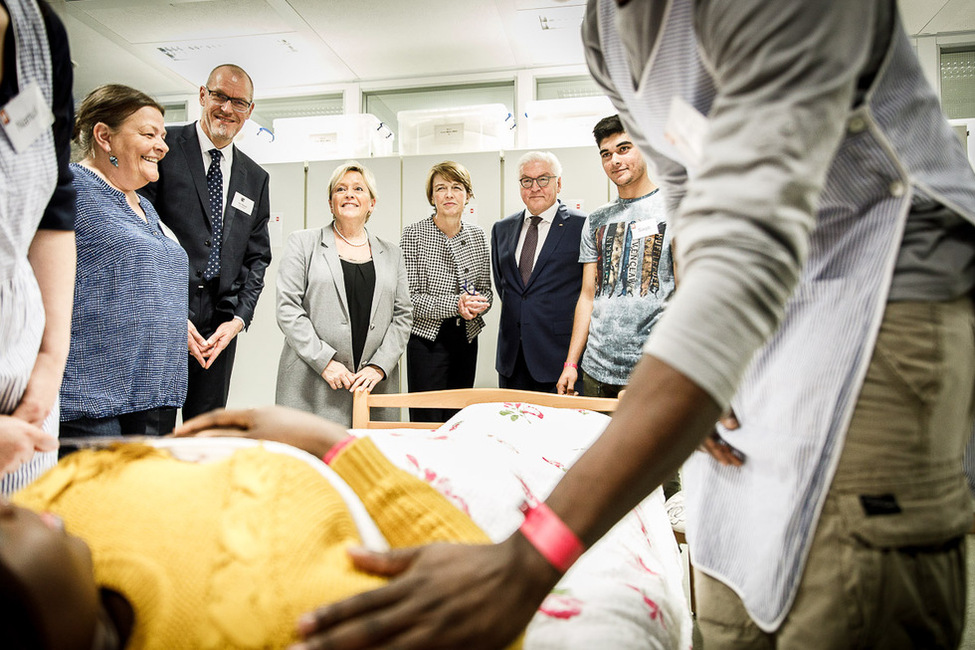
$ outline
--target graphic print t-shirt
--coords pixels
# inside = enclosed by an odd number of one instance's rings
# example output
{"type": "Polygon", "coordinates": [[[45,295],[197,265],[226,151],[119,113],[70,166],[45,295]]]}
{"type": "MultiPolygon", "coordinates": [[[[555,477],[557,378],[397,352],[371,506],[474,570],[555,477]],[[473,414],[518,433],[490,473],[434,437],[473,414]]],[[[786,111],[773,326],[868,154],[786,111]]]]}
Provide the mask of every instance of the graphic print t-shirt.
{"type": "Polygon", "coordinates": [[[581,368],[598,381],[616,385],[626,384],[631,371],[641,357],[643,345],[653,326],[659,318],[675,287],[671,251],[671,239],[665,215],[664,201],[658,190],[637,199],[619,199],[594,211],[587,219],[580,245],[580,263],[596,262],[596,289],[587,345],[581,368]]]}

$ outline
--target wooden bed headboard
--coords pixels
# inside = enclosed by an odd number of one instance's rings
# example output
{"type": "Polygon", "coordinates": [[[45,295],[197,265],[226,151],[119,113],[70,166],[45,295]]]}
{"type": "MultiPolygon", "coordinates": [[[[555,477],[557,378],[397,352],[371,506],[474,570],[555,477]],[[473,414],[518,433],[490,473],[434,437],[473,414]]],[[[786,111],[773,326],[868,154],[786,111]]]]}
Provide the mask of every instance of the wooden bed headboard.
{"type": "Polygon", "coordinates": [[[618,399],[571,396],[511,389],[473,388],[410,393],[376,394],[357,391],[354,395],[352,429],[416,428],[421,429],[437,428],[441,423],[398,421],[396,422],[371,420],[370,407],[402,407],[459,409],[472,404],[499,402],[519,402],[551,407],[586,409],[607,413],[615,411],[618,399]]]}

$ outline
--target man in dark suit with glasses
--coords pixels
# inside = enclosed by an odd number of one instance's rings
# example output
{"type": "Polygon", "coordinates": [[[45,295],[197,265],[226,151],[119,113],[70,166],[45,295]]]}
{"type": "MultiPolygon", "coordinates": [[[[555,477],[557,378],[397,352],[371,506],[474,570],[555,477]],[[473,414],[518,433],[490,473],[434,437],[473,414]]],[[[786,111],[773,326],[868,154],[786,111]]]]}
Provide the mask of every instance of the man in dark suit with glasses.
{"type": "Polygon", "coordinates": [[[578,261],[578,251],[585,215],[569,208],[556,199],[561,187],[561,166],[557,158],[549,152],[529,152],[518,161],[520,192],[525,209],[496,223],[492,230],[492,266],[496,290],[502,302],[496,364],[500,387],[549,392],[555,392],[571,337],[574,309],[582,284],[582,266],[578,261]]]}
{"type": "Polygon", "coordinates": [[[264,275],[271,258],[268,230],[269,208],[268,173],[232,144],[253,111],[253,82],[247,73],[237,65],[226,64],[215,67],[198,93],[202,109],[199,121],[169,130],[166,140],[171,152],[159,164],[160,179],[140,191],[153,202],[164,224],[173,232],[189,256],[189,315],[188,328],[189,380],[183,420],[227,404],[237,335],[249,325],[264,284],[264,275]]]}

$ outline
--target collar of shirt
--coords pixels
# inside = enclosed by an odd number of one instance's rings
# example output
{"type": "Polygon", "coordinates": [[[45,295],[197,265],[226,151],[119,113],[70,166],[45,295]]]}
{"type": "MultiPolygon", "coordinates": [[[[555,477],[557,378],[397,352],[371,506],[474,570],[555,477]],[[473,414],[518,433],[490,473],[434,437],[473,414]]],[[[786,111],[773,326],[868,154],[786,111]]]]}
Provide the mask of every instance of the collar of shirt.
{"type": "MultiPolygon", "coordinates": [[[[545,225],[550,225],[553,221],[560,204],[557,199],[550,207],[538,215],[533,215],[541,217],[545,225]]],[[[531,212],[527,209],[525,209],[523,214],[524,226],[525,227],[530,224],[531,212]]],[[[544,224],[540,223],[540,227],[544,224]]]]}
{"type": "Polygon", "coordinates": [[[222,173],[223,185],[223,204],[226,206],[230,180],[230,173],[232,168],[234,149],[233,142],[222,148],[219,148],[214,145],[203,130],[199,120],[195,124],[196,131],[198,136],[205,173],[209,169],[211,162],[211,158],[209,151],[216,148],[221,152],[220,169],[222,173]]]}
{"type": "MultiPolygon", "coordinates": [[[[534,259],[537,262],[538,257],[542,249],[555,216],[561,203],[557,201],[539,215],[534,215],[542,218],[538,225],[538,236],[534,259]]],[[[523,221],[515,253],[515,259],[519,261],[526,235],[531,223],[531,215],[530,211],[526,209],[523,215],[523,221]]]]}
{"type": "Polygon", "coordinates": [[[222,148],[216,147],[210,140],[203,130],[199,120],[195,124],[204,164],[204,170],[208,169],[210,164],[210,158],[209,151],[215,148],[219,149],[222,155],[221,160],[221,171],[224,172],[224,177],[229,176],[229,171],[233,161],[234,147],[232,142],[222,148]]]}

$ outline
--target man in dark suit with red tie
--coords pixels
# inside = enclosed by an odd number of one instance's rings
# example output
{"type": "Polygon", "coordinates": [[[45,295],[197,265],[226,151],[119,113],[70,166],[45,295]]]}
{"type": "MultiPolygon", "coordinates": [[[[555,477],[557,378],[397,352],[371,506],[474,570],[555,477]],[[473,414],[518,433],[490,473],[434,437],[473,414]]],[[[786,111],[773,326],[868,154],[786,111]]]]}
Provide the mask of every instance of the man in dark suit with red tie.
{"type": "Polygon", "coordinates": [[[492,265],[496,291],[502,302],[496,366],[500,387],[550,392],[555,392],[571,337],[574,309],[581,289],[582,266],[578,261],[578,252],[585,214],[568,208],[556,199],[561,187],[561,163],[550,152],[529,152],[518,161],[520,192],[525,209],[496,223],[492,230],[492,265]]]}
{"type": "Polygon", "coordinates": [[[201,117],[198,122],[169,130],[166,139],[170,152],[159,164],[160,179],[139,191],[154,204],[163,223],[172,230],[189,257],[189,311],[188,334],[189,368],[187,397],[183,409],[184,421],[198,414],[227,405],[237,335],[249,325],[264,284],[264,275],[271,258],[268,230],[269,208],[269,176],[259,165],[233,146],[233,140],[253,111],[253,82],[244,70],[235,65],[227,64],[216,67],[200,90],[201,117]]]}

